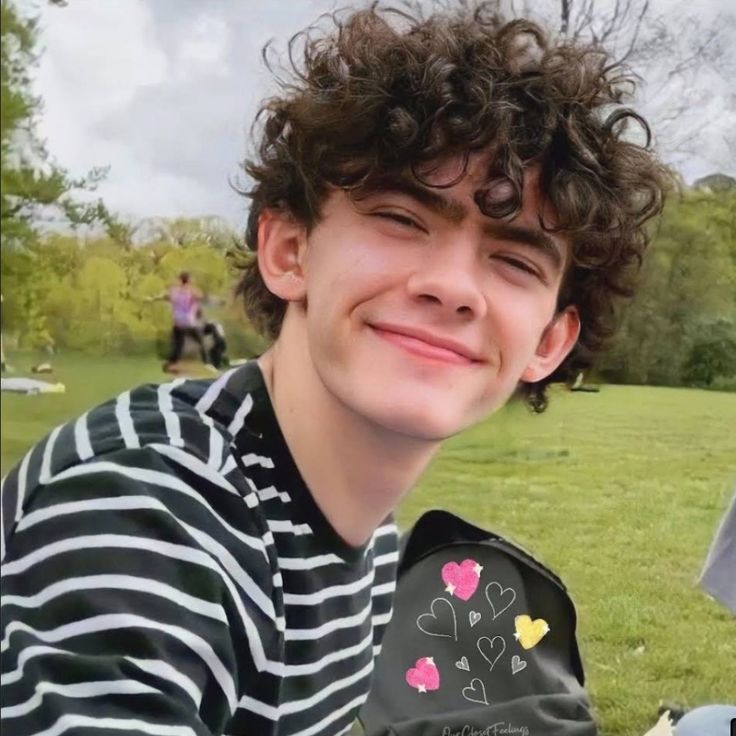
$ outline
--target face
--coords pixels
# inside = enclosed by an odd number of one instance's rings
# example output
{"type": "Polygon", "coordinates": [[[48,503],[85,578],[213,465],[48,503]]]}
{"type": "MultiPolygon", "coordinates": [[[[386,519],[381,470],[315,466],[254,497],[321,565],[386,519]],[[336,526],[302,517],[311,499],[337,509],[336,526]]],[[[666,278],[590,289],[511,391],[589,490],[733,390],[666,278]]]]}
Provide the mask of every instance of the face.
{"type": "Polygon", "coordinates": [[[521,380],[539,380],[558,366],[577,338],[577,316],[572,308],[557,316],[556,301],[567,257],[567,243],[541,232],[537,223],[541,207],[534,170],[528,173],[524,186],[522,212],[510,224],[483,216],[472,198],[486,177],[483,160],[471,160],[467,176],[449,190],[408,185],[376,192],[354,203],[342,191],[333,192],[324,203],[321,219],[306,238],[298,263],[306,298],[289,306],[290,318],[304,321],[310,363],[328,393],[351,410],[384,429],[427,440],[442,440],[485,418],[506,402],[521,380]]]}

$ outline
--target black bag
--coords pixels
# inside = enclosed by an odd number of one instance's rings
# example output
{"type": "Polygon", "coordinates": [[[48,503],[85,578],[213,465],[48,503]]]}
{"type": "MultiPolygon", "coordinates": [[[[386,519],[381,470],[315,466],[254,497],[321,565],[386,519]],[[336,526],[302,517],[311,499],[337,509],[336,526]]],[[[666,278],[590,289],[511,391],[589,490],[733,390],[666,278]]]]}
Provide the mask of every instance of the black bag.
{"type": "Polygon", "coordinates": [[[584,675],[575,635],[576,615],[574,606],[559,578],[521,549],[498,536],[474,526],[449,513],[437,510],[424,514],[403,540],[393,615],[384,637],[374,674],[371,693],[359,716],[367,736],[595,736],[597,732],[584,686],[584,675]]]}

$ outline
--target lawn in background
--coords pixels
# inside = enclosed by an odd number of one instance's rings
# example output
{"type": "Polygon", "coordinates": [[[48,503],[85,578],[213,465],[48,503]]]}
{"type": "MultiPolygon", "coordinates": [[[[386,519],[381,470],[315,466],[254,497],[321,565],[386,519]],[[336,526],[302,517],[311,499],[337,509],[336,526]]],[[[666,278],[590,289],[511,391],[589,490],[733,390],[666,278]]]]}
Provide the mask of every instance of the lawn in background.
{"type": "MultiPolygon", "coordinates": [[[[404,529],[424,511],[441,506],[516,541],[557,572],[567,584],[579,611],[579,638],[590,689],[605,736],[639,736],[653,724],[660,699],[678,700],[690,705],[719,701],[736,701],[736,620],[693,585],[718,522],[736,485],[736,394],[661,388],[604,386],[598,394],[554,392],[547,413],[534,417],[518,404],[448,443],[397,515],[404,529]]],[[[24,451],[53,426],[138,383],[163,380],[158,361],[135,358],[94,358],[64,355],[51,359],[56,371],[49,379],[66,383],[66,394],[21,396],[2,394],[2,468],[5,473],[24,451]]],[[[24,375],[38,356],[13,356],[18,375],[24,375]]]]}

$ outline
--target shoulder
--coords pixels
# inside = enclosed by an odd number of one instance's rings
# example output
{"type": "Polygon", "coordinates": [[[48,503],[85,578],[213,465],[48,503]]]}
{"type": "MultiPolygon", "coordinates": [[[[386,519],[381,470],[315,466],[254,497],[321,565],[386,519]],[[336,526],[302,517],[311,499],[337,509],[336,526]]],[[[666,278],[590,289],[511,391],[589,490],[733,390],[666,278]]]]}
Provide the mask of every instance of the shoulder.
{"type": "Polygon", "coordinates": [[[75,488],[82,488],[92,480],[102,489],[114,477],[118,494],[123,486],[147,490],[151,484],[184,486],[205,500],[223,493],[237,498],[240,504],[250,491],[244,478],[225,477],[226,468],[233,466],[230,430],[222,421],[227,416],[213,417],[198,404],[217,381],[190,381],[179,379],[162,385],[148,384],[126,391],[75,419],[57,427],[28,451],[2,481],[2,525],[4,542],[35,496],[46,487],[75,477],[75,488]],[[100,474],[106,476],[105,484],[99,485],[100,474]]]}
{"type": "Polygon", "coordinates": [[[244,501],[250,512],[248,518],[258,516],[258,503],[252,482],[244,475],[241,455],[247,452],[248,439],[242,431],[245,419],[255,405],[264,402],[257,366],[246,365],[231,369],[216,379],[190,380],[179,378],[168,383],[143,385],[126,391],[53,430],[30,450],[2,481],[2,539],[3,545],[33,497],[45,495],[46,486],[74,477],[76,489],[87,484],[90,477],[101,490],[100,473],[116,478],[116,486],[131,485],[150,493],[152,479],[165,484],[183,485],[207,503],[223,504],[223,499],[236,499],[241,513],[244,501]],[[237,449],[234,439],[240,433],[237,449]]]}
{"type": "Polygon", "coordinates": [[[191,381],[177,379],[163,384],[147,384],[125,391],[68,422],[58,426],[27,452],[23,459],[8,475],[8,480],[22,471],[25,483],[31,485],[38,481],[45,483],[52,477],[70,467],[123,450],[177,448],[214,466],[222,461],[223,457],[211,458],[213,448],[223,452],[228,438],[227,428],[198,410],[197,402],[213,381],[191,381]],[[217,436],[218,441],[213,441],[213,435],[217,436]]]}
{"type": "Polygon", "coordinates": [[[49,575],[64,576],[60,565],[68,565],[78,574],[119,574],[129,566],[157,571],[167,580],[178,580],[181,574],[192,580],[174,586],[188,589],[207,577],[203,585],[221,587],[236,608],[244,604],[264,626],[280,628],[281,616],[274,601],[275,564],[272,535],[255,496],[243,477],[240,483],[178,447],[149,445],[100,453],[51,474],[42,456],[49,443],[35,447],[13,475],[5,479],[0,500],[2,507],[2,555],[4,574],[23,571],[39,558],[54,560],[56,567],[36,567],[36,574],[45,569],[49,575]],[[40,453],[43,470],[38,473],[36,464],[40,453]]]}

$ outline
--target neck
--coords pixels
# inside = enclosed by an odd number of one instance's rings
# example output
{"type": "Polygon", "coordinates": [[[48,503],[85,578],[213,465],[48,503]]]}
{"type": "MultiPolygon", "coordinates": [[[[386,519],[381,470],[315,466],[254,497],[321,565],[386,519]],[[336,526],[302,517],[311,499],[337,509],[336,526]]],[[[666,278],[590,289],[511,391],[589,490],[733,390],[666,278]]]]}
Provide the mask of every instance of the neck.
{"type": "Polygon", "coordinates": [[[377,425],[349,408],[325,387],[311,362],[303,339],[288,339],[283,327],[279,340],[258,360],[281,429],[293,458],[316,503],[337,533],[351,546],[362,545],[413,486],[436,452],[440,444],[402,435],[377,425]]]}

